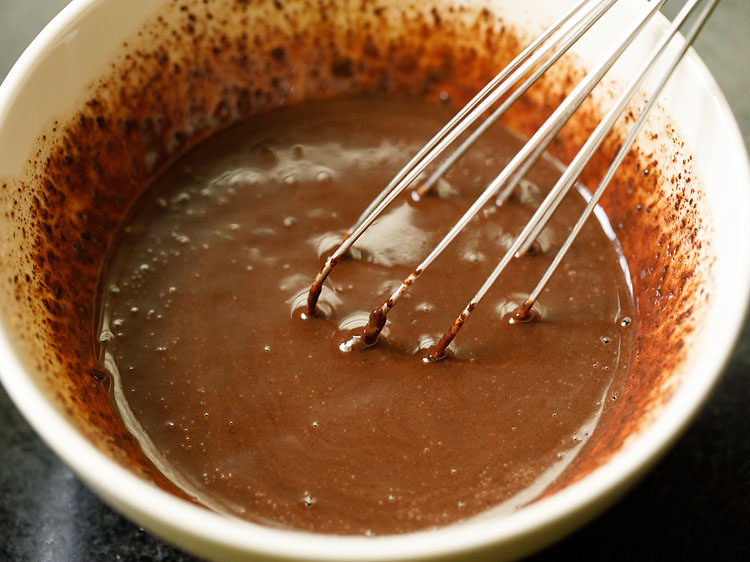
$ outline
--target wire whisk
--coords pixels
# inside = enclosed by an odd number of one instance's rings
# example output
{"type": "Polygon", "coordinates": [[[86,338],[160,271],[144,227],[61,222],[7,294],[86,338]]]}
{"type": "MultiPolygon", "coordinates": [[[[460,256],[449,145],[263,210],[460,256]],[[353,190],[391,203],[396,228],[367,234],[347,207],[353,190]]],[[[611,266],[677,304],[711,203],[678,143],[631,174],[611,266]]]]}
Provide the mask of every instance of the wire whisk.
{"type": "MultiPolygon", "coordinates": [[[[470,127],[476,127],[439,165],[424,183],[413,188],[411,195],[416,200],[426,195],[443,175],[473,144],[491,126],[620,0],[582,0],[574,5],[519,54],[503,69],[432,138],[426,143],[367,207],[327,259],[311,285],[307,299],[307,315],[314,315],[324,281],[359,238],[403,191],[414,185],[426,168],[446,152],[470,127]]],[[[513,258],[528,251],[582,171],[641,87],[645,79],[673,42],[679,42],[679,47],[664,67],[627,136],[574,226],[533,290],[512,315],[512,322],[524,322],[532,318],[532,308],[594,209],[645,122],[659,95],[719,0],[687,0],[674,20],[622,91],[479,289],[431,350],[425,360],[436,360],[445,357],[447,349],[471,314],[513,258]],[[691,16],[692,20],[682,39],[677,34],[691,16]]],[[[388,313],[423,273],[489,201],[504,202],[596,86],[664,4],[668,0],[646,0],[640,15],[632,22],[604,56],[589,71],[438,243],[381,305],[372,310],[361,337],[366,345],[374,344],[386,323],[388,313]]]]}

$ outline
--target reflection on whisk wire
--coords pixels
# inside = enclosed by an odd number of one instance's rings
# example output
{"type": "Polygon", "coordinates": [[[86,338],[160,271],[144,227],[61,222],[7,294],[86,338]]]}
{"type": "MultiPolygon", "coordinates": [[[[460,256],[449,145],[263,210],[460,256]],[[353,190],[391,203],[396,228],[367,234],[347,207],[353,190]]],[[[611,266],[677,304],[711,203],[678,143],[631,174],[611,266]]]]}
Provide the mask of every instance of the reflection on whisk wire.
{"type": "MultiPolygon", "coordinates": [[[[471,133],[437,168],[424,184],[413,190],[412,197],[418,199],[426,194],[449,167],[606,13],[616,4],[619,0],[584,0],[577,3],[548,28],[497,75],[432,138],[397,174],[361,215],[332,254],[328,258],[309,289],[306,314],[313,315],[324,283],[333,268],[394,199],[413,183],[424,170],[470,127],[479,123],[471,133]]],[[[448,347],[472,312],[512,259],[525,253],[530,248],[568,191],[639,89],[647,75],[657,64],[673,41],[679,41],[677,52],[661,67],[658,82],[651,90],[639,116],[575,225],[535,287],[513,315],[514,321],[522,322],[530,319],[532,307],[595,207],[638,134],[657,98],[719,0],[688,0],[634,75],[480,288],[429,353],[429,360],[444,358],[448,347]],[[682,39],[677,33],[698,6],[702,7],[682,39]]],[[[647,0],[642,12],[603,58],[592,68],[441,240],[384,303],[372,311],[362,337],[367,346],[375,343],[386,322],[388,313],[409,288],[485,205],[495,197],[499,204],[506,200],[517,185],[604,76],[667,0],[647,0]]]]}

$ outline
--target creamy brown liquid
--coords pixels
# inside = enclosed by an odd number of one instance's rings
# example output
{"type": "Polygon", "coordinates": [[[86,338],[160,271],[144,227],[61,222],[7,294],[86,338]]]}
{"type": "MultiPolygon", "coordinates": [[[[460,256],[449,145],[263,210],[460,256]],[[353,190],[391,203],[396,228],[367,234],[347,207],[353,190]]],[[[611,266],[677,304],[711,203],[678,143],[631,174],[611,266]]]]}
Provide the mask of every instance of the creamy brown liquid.
{"type": "Polygon", "coordinates": [[[116,399],[125,420],[155,463],[188,493],[212,508],[254,521],[328,533],[363,534],[399,533],[449,523],[491,508],[510,512],[538,497],[569,466],[594,431],[599,416],[626,375],[635,332],[632,297],[617,243],[608,237],[606,223],[591,219],[537,304],[540,320],[511,326],[506,318],[531,290],[585,203],[579,192],[570,194],[539,240],[540,252],[515,260],[454,340],[449,360],[424,364],[421,359],[476,291],[559,173],[554,163],[542,160],[504,206],[488,205],[396,307],[376,347],[347,349],[346,342],[366,324],[369,310],[381,303],[437,242],[520,146],[518,138],[499,127],[490,133],[439,184],[436,194],[415,203],[404,198],[396,202],[333,272],[323,290],[316,318],[302,319],[308,288],[321,264],[349,226],[402,165],[451,115],[450,109],[411,99],[357,98],[305,103],[260,116],[214,137],[173,165],[150,189],[122,229],[102,279],[102,359],[115,379],[116,399]]]}

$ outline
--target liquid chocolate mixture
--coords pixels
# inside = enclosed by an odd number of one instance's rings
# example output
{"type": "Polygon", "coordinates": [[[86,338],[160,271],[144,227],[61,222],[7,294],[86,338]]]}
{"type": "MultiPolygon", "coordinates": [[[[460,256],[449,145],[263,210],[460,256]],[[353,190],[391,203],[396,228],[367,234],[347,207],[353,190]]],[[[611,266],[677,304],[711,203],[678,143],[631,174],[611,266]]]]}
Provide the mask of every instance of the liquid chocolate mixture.
{"type": "Polygon", "coordinates": [[[516,135],[497,127],[442,179],[434,194],[415,203],[406,197],[396,202],[353,248],[351,256],[336,267],[323,289],[317,317],[302,319],[308,288],[319,267],[363,209],[413,153],[451,116],[451,109],[415,99],[388,97],[307,102],[269,113],[217,135],[181,159],[155,182],[121,230],[101,282],[101,357],[115,381],[115,399],[124,419],[156,465],[193,497],[211,508],[253,521],[327,533],[386,535],[446,524],[489,509],[512,511],[538,497],[575,459],[626,376],[635,332],[633,303],[623,259],[604,217],[590,221],[538,302],[538,321],[511,325],[507,317],[531,290],[583,207],[584,197],[572,192],[540,238],[536,253],[515,260],[454,341],[448,360],[425,363],[421,360],[484,280],[560,172],[550,159],[538,164],[507,204],[489,204],[392,312],[378,344],[367,349],[345,345],[367,323],[369,310],[383,301],[458,218],[521,145],[516,135]]]}

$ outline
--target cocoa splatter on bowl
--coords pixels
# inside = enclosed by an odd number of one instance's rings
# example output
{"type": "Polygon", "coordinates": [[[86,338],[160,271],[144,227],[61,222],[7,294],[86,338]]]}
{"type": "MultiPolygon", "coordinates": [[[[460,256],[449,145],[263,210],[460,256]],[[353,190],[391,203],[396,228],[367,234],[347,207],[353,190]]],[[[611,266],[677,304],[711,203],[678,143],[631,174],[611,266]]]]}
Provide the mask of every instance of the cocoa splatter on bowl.
{"type": "MultiPolygon", "coordinates": [[[[467,99],[508,60],[540,25],[562,10],[564,2],[479,2],[301,1],[252,2],[236,0],[118,3],[83,0],[68,6],[25,52],[0,89],[0,206],[2,333],[0,339],[3,384],[42,438],[102,497],[143,526],[193,552],[216,559],[275,558],[304,559],[398,559],[491,553],[496,559],[517,556],[548,543],[600,511],[650,466],[688,423],[718,377],[743,319],[750,282],[748,256],[750,176],[741,138],[720,92],[695,54],[681,69],[602,203],[619,236],[630,268],[639,314],[639,336],[630,378],[579,460],[541,500],[512,515],[494,516],[491,511],[457,525],[395,537],[332,537],[269,528],[222,517],[193,503],[151,465],[121,422],[108,397],[107,378],[98,370],[93,337],[98,272],[118,223],[155,174],[199,141],[237,121],[298,100],[368,92],[400,92],[434,98],[446,91],[456,103],[467,99]]],[[[526,134],[538,126],[617,29],[619,18],[637,9],[639,1],[623,2],[603,27],[508,116],[508,124],[526,134]]],[[[594,95],[552,148],[557,157],[568,161],[617,88],[617,77],[627,75],[664,26],[655,21],[633,53],[594,95]]],[[[583,178],[592,185],[620,143],[630,118],[624,118],[583,178]]]]}

